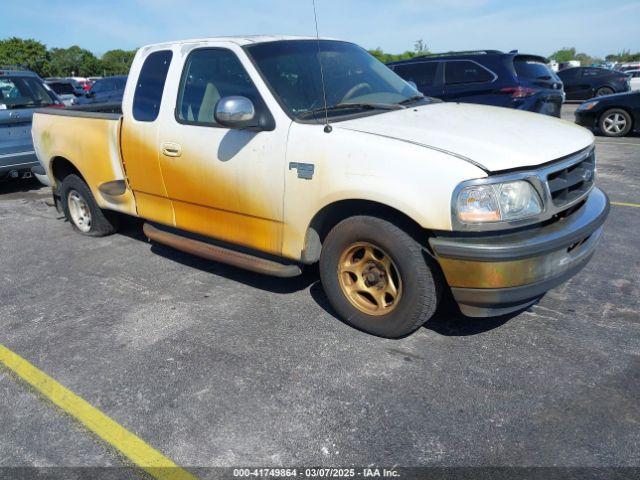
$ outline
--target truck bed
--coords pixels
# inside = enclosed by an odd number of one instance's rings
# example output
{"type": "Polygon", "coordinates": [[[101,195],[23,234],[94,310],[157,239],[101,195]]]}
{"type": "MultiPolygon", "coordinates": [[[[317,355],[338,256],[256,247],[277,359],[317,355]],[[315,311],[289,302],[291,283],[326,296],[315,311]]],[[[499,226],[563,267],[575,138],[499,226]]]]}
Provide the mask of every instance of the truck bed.
{"type": "Polygon", "coordinates": [[[79,172],[89,186],[100,207],[136,215],[135,199],[127,184],[120,151],[121,105],[117,104],[95,104],[76,106],[64,109],[41,109],[36,111],[33,118],[32,134],[38,159],[45,169],[54,188],[58,187],[55,175],[56,166],[66,162],[71,163],[79,172]]]}

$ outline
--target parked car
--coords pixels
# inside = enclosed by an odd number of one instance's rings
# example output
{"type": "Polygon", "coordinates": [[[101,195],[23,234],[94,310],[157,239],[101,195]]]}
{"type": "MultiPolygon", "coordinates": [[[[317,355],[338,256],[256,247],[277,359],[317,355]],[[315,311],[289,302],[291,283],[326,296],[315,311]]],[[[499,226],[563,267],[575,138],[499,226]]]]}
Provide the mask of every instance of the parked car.
{"type": "Polygon", "coordinates": [[[630,87],[632,91],[640,91],[640,69],[636,69],[632,70],[627,70],[625,73],[629,78],[630,87]]]}
{"type": "Polygon", "coordinates": [[[640,62],[627,62],[629,63],[624,63],[618,66],[617,70],[621,72],[626,73],[631,70],[633,70],[640,69],[640,62]]]}
{"type": "Polygon", "coordinates": [[[76,81],[72,79],[62,79],[52,78],[50,79],[45,79],[45,84],[49,86],[63,102],[66,106],[70,106],[76,103],[77,98],[83,96],[85,93],[81,85],[76,81]]]}
{"type": "Polygon", "coordinates": [[[427,55],[388,64],[394,71],[406,80],[415,83],[419,91],[426,95],[448,101],[485,104],[543,113],[559,117],[564,99],[562,83],[548,65],[545,58],[537,56],[520,54],[516,51],[505,53],[493,50],[486,51],[462,52],[443,55],[427,55]]]}
{"type": "Polygon", "coordinates": [[[629,92],[631,93],[616,94],[591,100],[583,103],[578,107],[574,114],[577,123],[601,134],[611,137],[622,137],[634,131],[640,131],[640,92],[629,92]]]}
{"type": "Polygon", "coordinates": [[[629,78],[624,74],[615,71],[602,68],[592,67],[577,67],[559,71],[558,74],[564,85],[564,89],[567,100],[583,100],[610,94],[617,93],[626,92],[630,90],[629,78]]]}
{"type": "Polygon", "coordinates": [[[32,177],[31,168],[39,166],[33,146],[31,134],[32,115],[35,109],[43,107],[64,107],[63,103],[50,88],[46,88],[40,76],[30,71],[4,69],[0,67],[0,181],[10,178],[27,177],[32,177]]]}
{"type": "Polygon", "coordinates": [[[605,194],[594,186],[595,156],[593,135],[584,128],[546,116],[509,109],[443,102],[425,97],[363,49],[351,43],[332,40],[268,36],[245,38],[218,38],[160,44],[141,48],[135,56],[119,114],[45,110],[35,114],[33,132],[37,154],[53,185],[54,197],[76,231],[89,236],[109,235],[117,229],[117,211],[145,218],[144,232],[151,239],[183,251],[265,274],[286,277],[299,275],[304,266],[319,262],[321,282],[334,310],[349,324],[377,335],[395,338],[409,334],[435,314],[443,291],[449,287],[463,312],[473,316],[499,315],[528,307],[547,291],[576,274],[593,256],[610,205],[605,194]]]}
{"type": "Polygon", "coordinates": [[[126,84],[127,76],[113,76],[99,79],[94,83],[89,91],[82,97],[78,98],[77,104],[106,103],[121,102],[123,97],[124,89],[126,84]]]}
{"type": "Polygon", "coordinates": [[[92,82],[88,79],[84,77],[66,77],[69,79],[76,81],[83,89],[83,90],[87,91],[91,88],[92,84],[92,82]]]}

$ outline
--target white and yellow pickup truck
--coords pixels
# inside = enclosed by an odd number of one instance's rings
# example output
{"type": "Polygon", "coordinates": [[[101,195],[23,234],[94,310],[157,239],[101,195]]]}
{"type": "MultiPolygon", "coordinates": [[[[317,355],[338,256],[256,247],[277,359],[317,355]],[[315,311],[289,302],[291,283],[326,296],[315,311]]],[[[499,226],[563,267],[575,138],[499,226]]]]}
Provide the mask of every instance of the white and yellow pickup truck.
{"type": "Polygon", "coordinates": [[[115,232],[119,213],[145,218],[144,232],[150,239],[200,256],[266,274],[285,277],[299,274],[304,266],[319,262],[322,284],[335,311],[349,324],[377,335],[395,338],[409,334],[432,316],[448,288],[464,313],[470,316],[499,315],[528,307],[550,289],[576,274],[593,256],[610,206],[606,194],[594,187],[595,157],[593,137],[587,130],[561,120],[527,112],[468,104],[446,103],[425,97],[363,49],[346,41],[290,37],[205,38],[147,46],[136,52],[121,107],[100,106],[87,110],[41,110],[34,115],[33,136],[36,153],[53,187],[57,204],[77,231],[97,237],[115,232]]]}

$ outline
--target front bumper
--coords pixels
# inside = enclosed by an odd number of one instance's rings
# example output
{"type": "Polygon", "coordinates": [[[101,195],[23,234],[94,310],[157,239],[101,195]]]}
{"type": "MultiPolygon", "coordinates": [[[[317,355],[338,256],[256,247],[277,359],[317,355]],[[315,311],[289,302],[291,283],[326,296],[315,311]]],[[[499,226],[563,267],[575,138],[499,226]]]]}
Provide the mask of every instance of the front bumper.
{"type": "Polygon", "coordinates": [[[544,293],[572,277],[588,263],[602,234],[603,226],[609,211],[609,200],[605,193],[594,187],[584,204],[569,215],[551,223],[506,234],[442,234],[430,239],[430,244],[450,286],[454,297],[465,315],[479,317],[501,315],[525,308],[538,300],[544,293]]]}
{"type": "Polygon", "coordinates": [[[594,130],[597,126],[597,115],[590,111],[581,111],[577,110],[574,112],[575,122],[576,124],[582,126],[591,130],[594,130]]]}

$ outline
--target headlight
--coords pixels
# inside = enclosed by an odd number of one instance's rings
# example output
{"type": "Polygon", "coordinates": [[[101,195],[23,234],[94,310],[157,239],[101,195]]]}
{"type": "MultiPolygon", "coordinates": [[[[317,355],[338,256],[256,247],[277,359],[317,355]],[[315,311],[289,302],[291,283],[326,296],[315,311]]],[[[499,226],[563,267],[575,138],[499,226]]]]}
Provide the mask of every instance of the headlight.
{"type": "Polygon", "coordinates": [[[578,106],[577,110],[583,111],[592,109],[600,102],[596,101],[588,101],[590,102],[585,102],[578,106]]]}
{"type": "Polygon", "coordinates": [[[509,221],[524,219],[540,214],[542,210],[542,201],[533,187],[529,182],[522,180],[516,180],[502,183],[471,185],[464,187],[459,191],[455,203],[455,210],[459,221],[463,223],[475,223],[509,221]]]}

